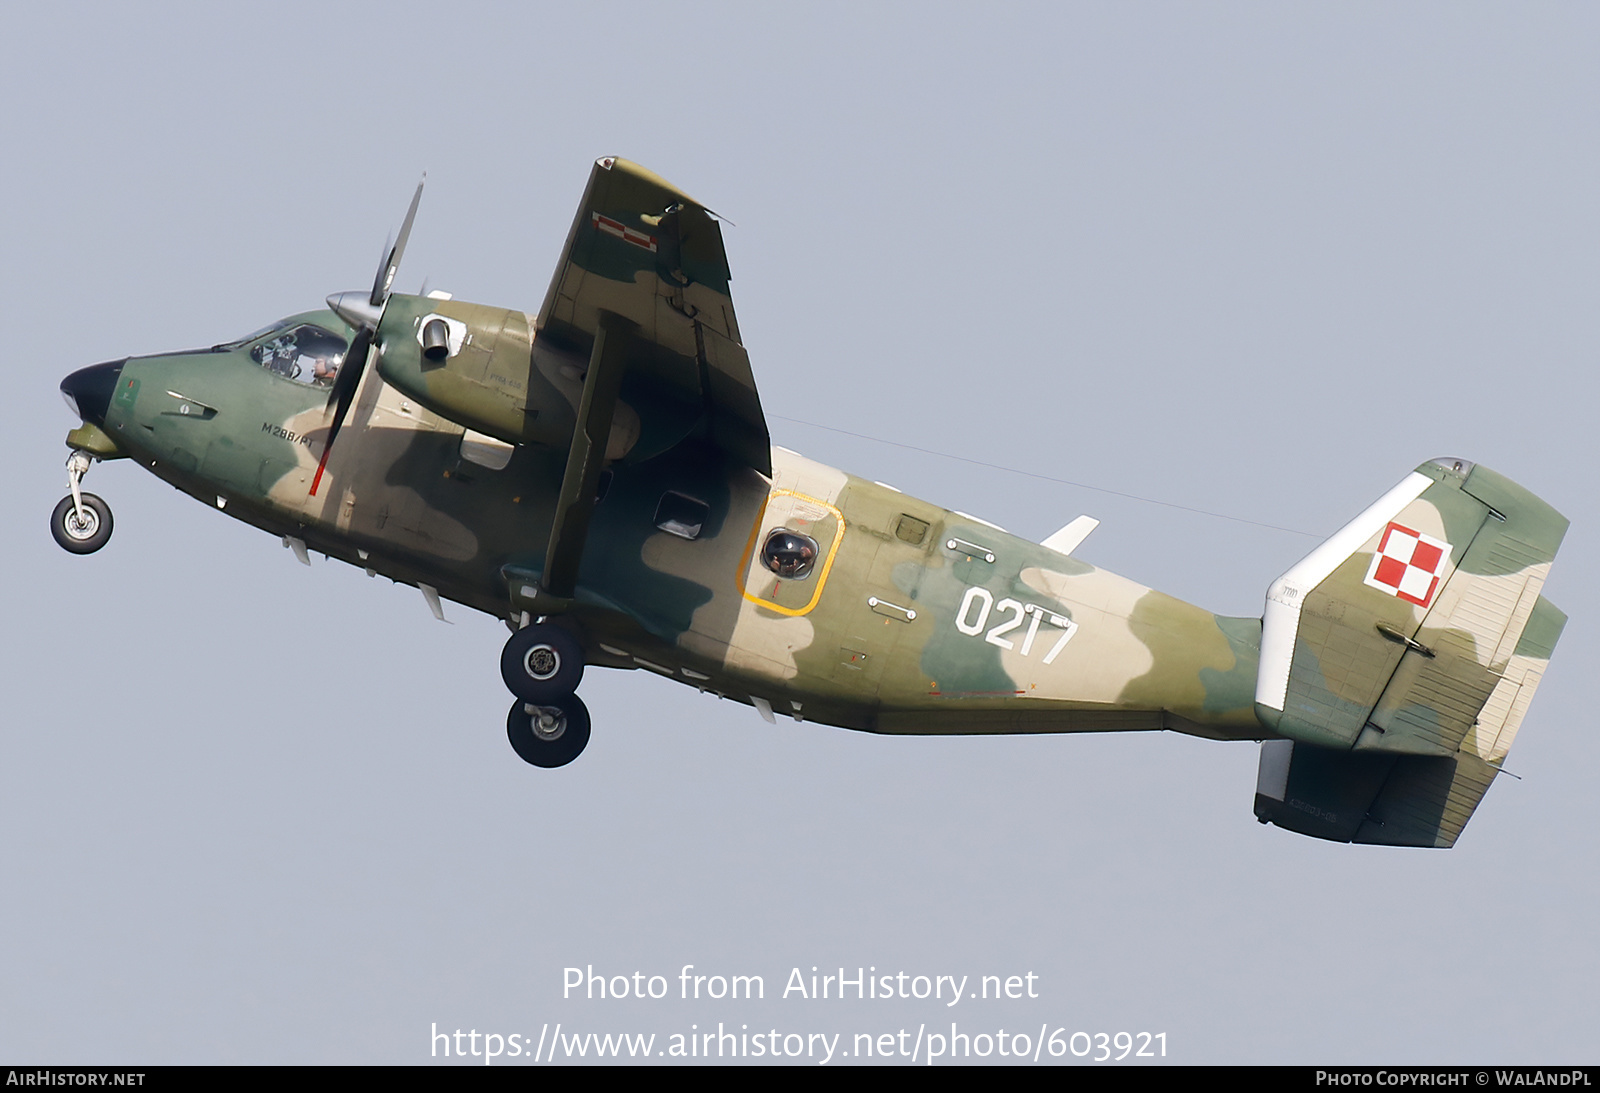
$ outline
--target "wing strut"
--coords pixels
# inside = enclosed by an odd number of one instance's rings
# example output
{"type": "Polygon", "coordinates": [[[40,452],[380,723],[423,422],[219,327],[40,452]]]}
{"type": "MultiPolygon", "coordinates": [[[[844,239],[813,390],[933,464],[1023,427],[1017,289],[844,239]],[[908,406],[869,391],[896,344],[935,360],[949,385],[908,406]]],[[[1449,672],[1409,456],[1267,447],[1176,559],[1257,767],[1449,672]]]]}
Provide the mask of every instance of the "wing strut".
{"type": "Polygon", "coordinates": [[[565,469],[540,582],[540,592],[554,601],[569,601],[573,596],[605,455],[626,362],[626,349],[635,324],[609,312],[601,312],[565,469]]]}

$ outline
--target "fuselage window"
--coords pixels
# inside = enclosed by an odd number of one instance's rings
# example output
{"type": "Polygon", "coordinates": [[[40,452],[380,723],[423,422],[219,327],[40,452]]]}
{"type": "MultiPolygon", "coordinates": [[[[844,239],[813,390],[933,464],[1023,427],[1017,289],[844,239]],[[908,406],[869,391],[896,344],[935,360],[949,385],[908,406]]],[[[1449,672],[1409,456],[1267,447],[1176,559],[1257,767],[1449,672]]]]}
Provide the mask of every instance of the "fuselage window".
{"type": "Polygon", "coordinates": [[[348,346],[343,338],[313,324],[301,324],[267,337],[249,350],[251,359],[266,370],[295,381],[314,386],[331,387],[348,346]]]}
{"type": "Polygon", "coordinates": [[[685,539],[692,540],[698,538],[709,515],[709,508],[707,504],[674,491],[668,491],[662,497],[655,514],[655,525],[661,530],[685,539]]]}
{"type": "Polygon", "coordinates": [[[786,528],[779,528],[769,533],[762,549],[761,556],[762,563],[771,571],[781,578],[801,581],[811,574],[818,552],[818,544],[814,539],[786,528]]]}

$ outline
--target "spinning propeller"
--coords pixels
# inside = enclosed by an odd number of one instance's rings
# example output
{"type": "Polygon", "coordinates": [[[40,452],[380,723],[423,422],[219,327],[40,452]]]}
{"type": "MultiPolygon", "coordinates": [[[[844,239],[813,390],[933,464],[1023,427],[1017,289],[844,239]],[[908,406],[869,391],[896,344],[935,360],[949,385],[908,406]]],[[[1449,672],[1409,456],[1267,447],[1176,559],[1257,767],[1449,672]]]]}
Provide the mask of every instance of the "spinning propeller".
{"type": "Polygon", "coordinates": [[[397,239],[388,247],[386,257],[381,261],[370,294],[355,292],[338,293],[327,297],[328,306],[357,329],[330,391],[326,409],[333,414],[324,450],[309,492],[316,495],[331,449],[347,415],[366,365],[413,223],[425,182],[425,174],[415,192],[397,239]]]}

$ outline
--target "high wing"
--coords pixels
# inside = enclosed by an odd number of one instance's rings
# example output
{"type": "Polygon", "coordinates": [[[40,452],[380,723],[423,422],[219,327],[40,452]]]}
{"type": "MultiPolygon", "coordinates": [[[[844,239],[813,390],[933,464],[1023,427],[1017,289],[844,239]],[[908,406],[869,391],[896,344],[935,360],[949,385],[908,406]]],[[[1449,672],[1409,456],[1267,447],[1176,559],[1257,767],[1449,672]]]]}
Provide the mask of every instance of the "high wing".
{"type": "Polygon", "coordinates": [[[735,459],[770,476],[770,440],[747,355],[741,341],[729,291],[730,277],[719,223],[706,208],[658,176],[626,160],[606,156],[596,162],[538,318],[540,336],[587,357],[603,324],[615,334],[628,331],[621,397],[639,411],[648,451],[658,451],[690,435],[701,435],[735,459]]]}

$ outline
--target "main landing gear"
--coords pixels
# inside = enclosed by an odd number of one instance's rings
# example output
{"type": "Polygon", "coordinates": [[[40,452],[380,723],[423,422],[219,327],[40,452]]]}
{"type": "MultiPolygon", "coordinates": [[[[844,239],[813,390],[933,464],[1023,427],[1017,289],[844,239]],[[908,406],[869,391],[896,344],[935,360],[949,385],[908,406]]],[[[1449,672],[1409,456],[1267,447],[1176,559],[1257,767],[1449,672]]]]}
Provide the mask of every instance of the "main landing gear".
{"type": "Polygon", "coordinates": [[[500,660],[503,680],[517,699],[507,717],[507,736],[514,750],[525,762],[550,769],[568,764],[583,751],[590,737],[590,716],[584,703],[574,693],[583,675],[584,659],[582,647],[571,633],[548,622],[535,622],[517,630],[506,643],[500,660]]]}
{"type": "Polygon", "coordinates": [[[533,765],[548,768],[564,766],[576,758],[586,748],[590,735],[590,717],[585,704],[575,695],[570,695],[550,705],[525,704],[520,699],[512,705],[507,722],[507,734],[512,747],[523,760],[533,765]]]}
{"type": "Polygon", "coordinates": [[[93,461],[83,451],[74,451],[67,462],[70,495],[62,499],[54,509],[51,520],[52,535],[60,546],[72,553],[89,554],[99,550],[107,543],[112,533],[113,521],[109,505],[100,497],[80,490],[81,481],[93,461]]]}

